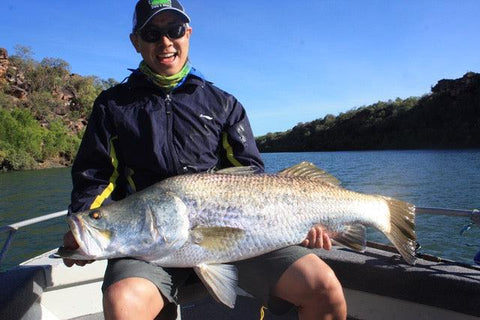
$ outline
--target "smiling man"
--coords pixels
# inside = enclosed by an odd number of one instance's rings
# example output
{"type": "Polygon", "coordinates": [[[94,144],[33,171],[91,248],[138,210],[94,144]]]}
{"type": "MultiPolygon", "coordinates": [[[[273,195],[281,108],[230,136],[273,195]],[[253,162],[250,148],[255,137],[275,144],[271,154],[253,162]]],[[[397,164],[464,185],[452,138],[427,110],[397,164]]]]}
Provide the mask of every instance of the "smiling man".
{"type": "MultiPolygon", "coordinates": [[[[189,16],[177,0],[141,0],[136,4],[130,40],[143,59],[138,68],[132,72],[127,81],[105,91],[96,99],[88,125],[72,168],[73,188],[70,207],[70,213],[92,209],[127,196],[171,176],[236,166],[252,166],[262,173],[264,169],[245,110],[236,98],[208,82],[188,63],[189,43],[192,32],[189,16]]],[[[346,317],[346,305],[341,286],[331,269],[305,246],[330,249],[330,239],[318,226],[310,230],[302,246],[293,246],[258,257],[236,263],[240,287],[258,299],[274,313],[283,313],[294,307],[298,308],[299,319],[342,319],[346,317]]],[[[166,310],[177,302],[177,295],[186,279],[195,275],[192,269],[163,268],[135,259],[115,259],[109,261],[102,289],[104,293],[104,313],[106,319],[152,319],[159,315],[161,320],[167,318],[166,310]]],[[[69,231],[64,237],[64,247],[72,249],[79,247],[69,231]]],[[[65,260],[66,266],[86,264],[80,261],[65,260]]]]}
{"type": "MultiPolygon", "coordinates": [[[[150,68],[154,73],[164,76],[173,76],[180,73],[180,76],[185,76],[189,70],[188,61],[189,44],[192,28],[188,26],[189,21],[189,17],[181,11],[169,10],[163,10],[164,12],[151,17],[147,14],[151,9],[145,0],[137,5],[136,15],[134,19],[137,23],[135,26],[130,38],[137,52],[141,54],[144,60],[141,66],[142,69],[150,68]]],[[[152,6],[159,2],[159,8],[165,5],[169,6],[169,1],[152,1],[152,6]]]]}

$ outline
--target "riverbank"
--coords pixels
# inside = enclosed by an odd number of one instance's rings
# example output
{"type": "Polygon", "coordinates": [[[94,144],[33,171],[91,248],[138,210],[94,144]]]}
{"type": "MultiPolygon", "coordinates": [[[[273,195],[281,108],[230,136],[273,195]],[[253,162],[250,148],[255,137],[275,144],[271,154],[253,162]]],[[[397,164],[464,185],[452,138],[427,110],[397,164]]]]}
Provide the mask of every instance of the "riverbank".
{"type": "Polygon", "coordinates": [[[421,97],[399,98],[353,109],[337,116],[329,115],[311,122],[299,124],[287,132],[271,133],[257,138],[257,144],[261,152],[284,152],[358,150],[447,149],[470,148],[480,148],[480,73],[468,72],[461,78],[453,80],[441,80],[433,86],[431,92],[421,97]]]}
{"type": "MultiPolygon", "coordinates": [[[[399,98],[353,109],[338,115],[327,115],[323,118],[300,124],[285,132],[271,133],[255,139],[261,152],[295,152],[318,151],[435,149],[451,149],[480,148],[480,73],[468,72],[461,79],[449,80],[443,79],[432,87],[432,92],[421,97],[399,98]]],[[[70,73],[70,66],[66,61],[56,58],[46,58],[39,62],[34,60],[28,48],[22,48],[18,54],[9,57],[6,50],[0,48],[0,171],[12,171],[64,167],[72,164],[81,141],[94,100],[101,91],[116,84],[112,79],[105,81],[92,76],[85,77],[70,73]]]]}
{"type": "Polygon", "coordinates": [[[27,47],[19,47],[15,55],[9,56],[5,49],[0,48],[0,171],[10,171],[57,167],[71,165],[80,143],[94,101],[100,92],[117,83],[111,79],[105,81],[93,76],[82,76],[70,73],[70,66],[66,61],[56,58],[44,58],[40,62],[33,59],[31,50],[27,47]]]}

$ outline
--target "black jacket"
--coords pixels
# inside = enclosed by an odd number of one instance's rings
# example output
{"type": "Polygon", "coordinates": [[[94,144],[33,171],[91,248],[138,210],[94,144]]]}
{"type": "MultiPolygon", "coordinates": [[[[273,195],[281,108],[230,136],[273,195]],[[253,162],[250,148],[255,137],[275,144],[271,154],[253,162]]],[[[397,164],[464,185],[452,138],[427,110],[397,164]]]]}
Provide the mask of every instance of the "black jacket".
{"type": "Polygon", "coordinates": [[[120,84],[102,92],[95,101],[90,119],[72,169],[73,189],[71,199],[70,211],[74,212],[97,207],[113,200],[118,200],[132,193],[143,189],[163,179],[175,175],[198,172],[219,168],[244,165],[257,167],[260,173],[264,168],[244,108],[233,96],[221,90],[197,75],[190,73],[181,85],[168,94],[153,84],[140,71],[134,71],[125,83],[120,84]]]}

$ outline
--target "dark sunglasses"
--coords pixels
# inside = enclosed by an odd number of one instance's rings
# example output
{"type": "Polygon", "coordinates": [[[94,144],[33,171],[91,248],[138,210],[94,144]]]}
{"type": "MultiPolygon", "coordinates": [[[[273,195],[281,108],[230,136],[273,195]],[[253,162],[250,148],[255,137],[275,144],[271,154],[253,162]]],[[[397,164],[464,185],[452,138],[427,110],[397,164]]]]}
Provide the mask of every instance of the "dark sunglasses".
{"type": "Polygon", "coordinates": [[[165,28],[161,28],[154,26],[147,26],[143,28],[140,32],[140,36],[142,40],[146,42],[153,43],[159,41],[163,36],[167,36],[171,40],[178,39],[184,36],[186,31],[186,27],[185,23],[180,25],[175,25],[169,26],[165,28]]]}

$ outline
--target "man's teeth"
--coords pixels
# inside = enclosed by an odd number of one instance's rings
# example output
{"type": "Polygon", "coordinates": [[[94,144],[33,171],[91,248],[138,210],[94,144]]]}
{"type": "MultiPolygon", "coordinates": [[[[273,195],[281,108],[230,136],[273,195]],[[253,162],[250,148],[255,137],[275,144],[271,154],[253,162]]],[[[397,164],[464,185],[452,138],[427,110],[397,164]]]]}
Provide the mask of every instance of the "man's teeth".
{"type": "Polygon", "coordinates": [[[175,53],[166,53],[164,54],[159,54],[158,56],[161,58],[169,58],[175,56],[175,53]]]}

